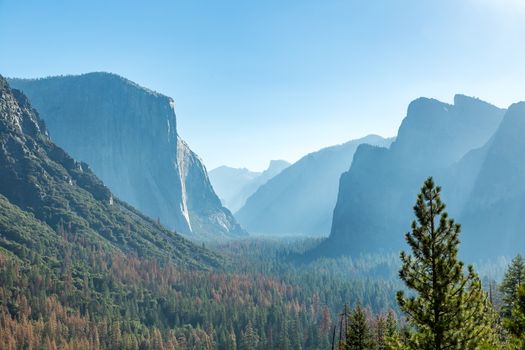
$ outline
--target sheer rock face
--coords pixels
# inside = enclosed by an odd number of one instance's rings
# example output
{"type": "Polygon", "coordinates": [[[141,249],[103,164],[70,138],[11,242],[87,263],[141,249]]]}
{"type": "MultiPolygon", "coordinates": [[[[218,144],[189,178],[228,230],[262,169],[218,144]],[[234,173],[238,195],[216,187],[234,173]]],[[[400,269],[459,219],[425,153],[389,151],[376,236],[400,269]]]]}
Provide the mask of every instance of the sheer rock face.
{"type": "Polygon", "coordinates": [[[495,256],[502,255],[514,255],[522,251],[525,244],[525,228],[523,224],[523,217],[525,210],[525,102],[520,102],[509,107],[501,124],[492,138],[486,145],[459,162],[457,166],[462,172],[462,176],[450,176],[447,180],[453,190],[458,178],[470,184],[469,191],[465,193],[460,219],[464,233],[462,239],[464,252],[469,255],[495,256]]]}
{"type": "Polygon", "coordinates": [[[305,235],[326,236],[329,232],[338,189],[338,180],[342,173],[350,167],[354,153],[359,145],[365,143],[388,146],[393,140],[371,135],[364,138],[348,142],[344,144],[326,148],[307,155],[285,169],[262,186],[247,200],[245,205],[235,214],[243,226],[253,233],[276,235],[305,235]]]}
{"type": "Polygon", "coordinates": [[[462,162],[469,163],[468,172],[473,176],[477,176],[476,168],[482,165],[470,154],[472,150],[485,147],[501,122],[505,111],[476,99],[459,95],[454,98],[454,106],[431,99],[421,98],[411,103],[406,116],[399,129],[397,138],[388,149],[366,145],[360,146],[356,152],[351,168],[341,176],[337,202],[334,213],[330,237],[312,253],[324,255],[355,254],[382,251],[397,251],[403,246],[404,233],[410,229],[410,223],[413,215],[412,208],[421,185],[427,176],[434,176],[438,184],[442,185],[444,202],[451,204],[449,211],[452,216],[459,220],[462,206],[470,192],[469,188],[458,184],[469,184],[472,180],[451,175],[458,172],[458,164],[462,162]]]}
{"type": "MultiPolygon", "coordinates": [[[[7,210],[13,205],[30,214],[30,220],[44,226],[47,233],[63,230],[82,237],[88,242],[100,243],[110,248],[133,253],[139,256],[151,256],[159,258],[169,258],[182,265],[204,268],[217,265],[221,261],[216,256],[156,223],[125,203],[115,198],[107,187],[95,176],[86,163],[76,161],[63,150],[51,141],[44,123],[30,104],[26,96],[19,91],[10,88],[5,80],[0,75],[0,193],[3,207],[7,210]]],[[[31,243],[10,240],[14,238],[0,231],[2,246],[8,250],[20,244],[27,244],[30,249],[31,243]]],[[[4,221],[2,225],[10,225],[16,231],[18,223],[4,221]]],[[[35,231],[31,235],[42,236],[43,232],[35,231]]],[[[50,236],[45,239],[55,239],[50,236]]]]}
{"type": "Polygon", "coordinates": [[[171,98],[141,87],[116,75],[104,73],[90,73],[85,75],[60,77],[31,80],[11,79],[10,83],[21,90],[28,96],[46,123],[55,142],[70,152],[73,157],[90,164],[94,171],[115,194],[153,218],[158,218],[162,224],[181,233],[204,238],[244,234],[230,212],[222,207],[209,182],[205,168],[201,161],[178,136],[174,103],[171,98]]]}

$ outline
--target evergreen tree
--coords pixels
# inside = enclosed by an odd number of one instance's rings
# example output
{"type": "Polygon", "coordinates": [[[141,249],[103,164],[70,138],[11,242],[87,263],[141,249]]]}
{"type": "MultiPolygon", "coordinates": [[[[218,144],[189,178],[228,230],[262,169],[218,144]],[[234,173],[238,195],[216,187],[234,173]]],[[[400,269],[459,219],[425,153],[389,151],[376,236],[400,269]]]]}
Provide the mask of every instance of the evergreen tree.
{"type": "Polygon", "coordinates": [[[382,315],[377,315],[376,318],[374,328],[374,338],[375,348],[373,349],[380,350],[385,350],[387,349],[387,345],[385,340],[386,336],[387,329],[386,318],[382,315]]]}
{"type": "Polygon", "coordinates": [[[481,281],[470,265],[464,274],[463,263],[458,260],[458,253],[460,225],[455,223],[444,210],[446,205],[440,199],[441,187],[436,187],[432,178],[427,178],[417,199],[414,209],[417,220],[412,222],[412,231],[406,234],[406,239],[412,251],[412,255],[401,252],[402,267],[399,276],[415,294],[408,297],[401,291],[397,294],[399,306],[405,313],[412,330],[403,342],[403,349],[430,349],[434,350],[453,349],[478,349],[487,344],[493,342],[494,335],[492,330],[493,314],[486,295],[481,286],[481,281]]]}
{"type": "Polygon", "coordinates": [[[292,349],[291,346],[291,341],[289,335],[288,328],[288,324],[286,321],[282,321],[279,339],[279,349],[285,350],[289,350],[292,349]]]}
{"type": "Polygon", "coordinates": [[[290,330],[289,332],[291,340],[291,345],[294,350],[302,350],[302,338],[301,333],[302,333],[298,327],[298,323],[295,319],[290,322],[290,330]]]}
{"type": "Polygon", "coordinates": [[[396,318],[393,311],[391,310],[390,310],[387,315],[386,322],[386,329],[385,334],[386,332],[386,337],[394,337],[397,333],[397,323],[396,318]]]}
{"type": "Polygon", "coordinates": [[[517,289],[516,295],[516,299],[512,311],[512,317],[504,319],[504,324],[507,329],[512,337],[513,348],[525,350],[525,283],[520,285],[517,289]]]}
{"type": "Polygon", "coordinates": [[[237,342],[236,335],[234,331],[232,326],[230,326],[230,328],[227,340],[227,348],[233,350],[237,350],[237,342]]]}
{"type": "Polygon", "coordinates": [[[373,340],[370,328],[367,321],[366,316],[363,309],[358,305],[353,311],[348,318],[346,336],[346,341],[343,348],[345,350],[368,350],[372,348],[373,344],[373,340]]]}
{"type": "Polygon", "coordinates": [[[506,272],[503,280],[500,287],[500,291],[502,292],[502,305],[501,310],[502,316],[507,318],[511,317],[513,308],[517,300],[517,292],[518,286],[525,282],[525,263],[523,258],[521,255],[517,255],[512,261],[509,267],[506,272]]]}
{"type": "Polygon", "coordinates": [[[257,349],[259,342],[259,337],[257,333],[254,329],[250,320],[248,323],[245,328],[244,332],[242,333],[242,337],[241,341],[242,345],[242,350],[253,350],[257,349]]]}
{"type": "Polygon", "coordinates": [[[117,322],[112,323],[111,327],[110,336],[110,345],[109,347],[116,350],[121,348],[121,333],[120,324],[117,320],[117,322]]]}

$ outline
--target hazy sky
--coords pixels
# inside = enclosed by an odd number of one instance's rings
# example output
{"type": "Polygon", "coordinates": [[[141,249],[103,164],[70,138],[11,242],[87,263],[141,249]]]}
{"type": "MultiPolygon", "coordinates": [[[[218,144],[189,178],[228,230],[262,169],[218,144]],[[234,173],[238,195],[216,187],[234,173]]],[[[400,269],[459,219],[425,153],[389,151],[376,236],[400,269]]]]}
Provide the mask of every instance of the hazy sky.
{"type": "Polygon", "coordinates": [[[101,0],[56,1],[0,0],[0,74],[11,77],[34,77],[102,71],[114,72],[145,86],[173,97],[176,101],[179,133],[202,158],[209,169],[223,164],[248,167],[257,170],[265,168],[270,159],[296,160],[309,152],[371,133],[394,136],[409,102],[419,96],[433,97],[449,102],[456,92],[479,97],[502,107],[519,100],[525,100],[525,0],[365,1],[291,1],[281,0],[197,1],[123,1],[101,0]]]}

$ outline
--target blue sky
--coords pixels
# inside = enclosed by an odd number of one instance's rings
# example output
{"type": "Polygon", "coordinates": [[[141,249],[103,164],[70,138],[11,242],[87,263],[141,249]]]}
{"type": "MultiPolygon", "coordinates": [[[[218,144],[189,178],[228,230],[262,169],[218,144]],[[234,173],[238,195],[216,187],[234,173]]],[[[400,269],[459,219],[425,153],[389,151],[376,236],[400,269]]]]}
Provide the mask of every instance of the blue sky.
{"type": "Polygon", "coordinates": [[[128,1],[96,0],[60,1],[0,0],[0,74],[11,77],[34,77],[102,71],[114,72],[145,86],[173,97],[176,101],[179,133],[202,158],[209,169],[224,164],[262,170],[271,159],[296,160],[309,152],[371,133],[394,136],[409,102],[420,96],[434,97],[449,102],[456,92],[476,96],[502,107],[525,98],[525,2],[521,0],[367,1],[289,1],[285,0],[243,1],[128,1]]]}

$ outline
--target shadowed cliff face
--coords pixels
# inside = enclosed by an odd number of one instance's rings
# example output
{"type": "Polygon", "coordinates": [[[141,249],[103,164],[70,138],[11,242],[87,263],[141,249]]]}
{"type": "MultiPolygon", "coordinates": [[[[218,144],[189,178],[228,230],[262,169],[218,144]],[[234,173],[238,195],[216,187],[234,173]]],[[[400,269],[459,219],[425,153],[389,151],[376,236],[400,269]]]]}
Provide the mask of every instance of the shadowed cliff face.
{"type": "Polygon", "coordinates": [[[279,235],[308,235],[325,236],[329,233],[333,210],[337,196],[338,180],[342,172],[349,168],[356,148],[363,143],[368,143],[380,145],[389,145],[392,140],[373,135],[364,138],[348,142],[344,144],[326,148],[308,155],[291,165],[258,189],[247,201],[245,205],[235,214],[241,224],[252,233],[279,235]]]}
{"type": "MultiPolygon", "coordinates": [[[[497,108],[479,100],[462,96],[456,96],[454,105],[445,104],[436,100],[420,98],[411,103],[406,116],[401,125],[396,140],[389,149],[362,145],[357,150],[350,170],[341,176],[337,202],[334,213],[330,237],[313,254],[356,254],[375,251],[396,251],[403,246],[404,233],[410,229],[410,223],[413,217],[412,208],[421,185],[427,176],[434,176],[438,184],[443,185],[443,195],[445,202],[456,195],[452,203],[463,199],[468,193],[460,194],[454,190],[450,176],[453,165],[460,161],[469,151],[481,147],[488,142],[498,127],[505,111],[497,108]]],[[[459,220],[460,207],[452,205],[450,214],[459,220]]],[[[476,173],[474,161],[471,160],[471,172],[476,173]]]]}
{"type": "MultiPolygon", "coordinates": [[[[525,102],[520,102],[509,107],[500,126],[490,141],[482,148],[478,150],[468,158],[462,159],[457,166],[465,172],[464,178],[471,184],[470,191],[465,194],[464,204],[461,210],[461,215],[459,219],[463,229],[463,250],[470,255],[484,255],[491,256],[507,254],[514,255],[522,251],[525,246],[525,227],[522,222],[525,210],[525,102]],[[472,163],[477,171],[471,171],[472,163]]],[[[452,176],[447,179],[451,189],[457,181],[457,177],[452,176]]]]}
{"type": "Polygon", "coordinates": [[[17,222],[2,222],[7,232],[0,232],[0,246],[17,254],[25,247],[31,249],[31,244],[46,244],[56,250],[63,246],[59,243],[61,231],[66,231],[87,242],[128,253],[132,252],[138,256],[146,256],[171,259],[178,264],[202,268],[216,265],[221,262],[216,256],[156,223],[125,203],[113,197],[112,193],[91,171],[86,163],[76,161],[62,149],[53,143],[49,137],[44,124],[30,104],[28,99],[19,91],[11,89],[0,75],[0,194],[3,208],[12,212],[4,214],[4,219],[19,210],[30,213],[28,221],[45,228],[30,233],[31,239],[25,239],[13,233],[20,229],[17,222]],[[19,209],[13,208],[15,204],[19,209]]]}
{"type": "Polygon", "coordinates": [[[162,224],[181,233],[207,238],[243,234],[242,230],[228,210],[222,207],[209,182],[205,168],[200,160],[177,135],[176,117],[174,111],[174,101],[170,98],[146,89],[118,76],[105,73],[91,73],[79,76],[58,77],[33,80],[11,80],[12,85],[24,91],[47,124],[53,140],[70,152],[74,158],[89,163],[95,172],[115,194],[153,218],[158,218],[162,224]]]}

